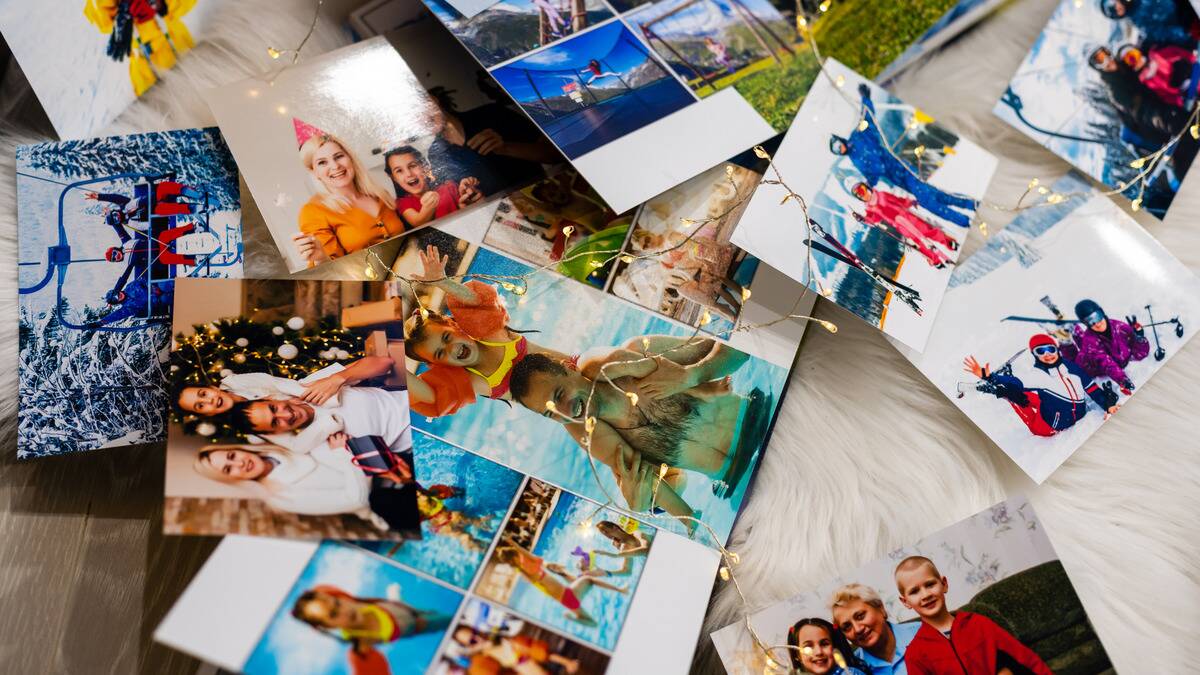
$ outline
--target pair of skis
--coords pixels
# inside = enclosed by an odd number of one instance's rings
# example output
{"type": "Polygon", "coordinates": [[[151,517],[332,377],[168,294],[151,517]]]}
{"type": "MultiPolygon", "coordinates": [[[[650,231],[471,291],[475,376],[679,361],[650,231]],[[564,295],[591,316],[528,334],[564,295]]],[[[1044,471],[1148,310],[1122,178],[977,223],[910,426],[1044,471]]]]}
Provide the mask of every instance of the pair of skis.
{"type": "MultiPolygon", "coordinates": [[[[1013,316],[1004,317],[1001,321],[1030,322],[1055,327],[1051,332],[1057,336],[1063,336],[1065,340],[1070,338],[1070,333],[1065,327],[1083,323],[1076,319],[1067,319],[1048,296],[1044,296],[1039,300],[1055,315],[1054,319],[1039,317],[1013,316]]],[[[1151,328],[1155,346],[1154,355],[1155,361],[1161,361],[1166,357],[1166,352],[1162,345],[1156,327],[1170,325],[1174,326],[1175,337],[1182,338],[1185,332],[1184,326],[1177,316],[1165,320],[1155,321],[1152,313],[1152,305],[1145,306],[1150,322],[1141,325],[1145,328],[1151,328]]]]}

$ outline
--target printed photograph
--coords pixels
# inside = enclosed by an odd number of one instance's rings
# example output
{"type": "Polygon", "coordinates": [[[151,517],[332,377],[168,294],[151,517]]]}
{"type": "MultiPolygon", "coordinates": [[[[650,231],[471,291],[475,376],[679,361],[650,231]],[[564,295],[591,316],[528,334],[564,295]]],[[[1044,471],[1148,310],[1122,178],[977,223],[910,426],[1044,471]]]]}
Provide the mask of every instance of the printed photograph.
{"type": "Polygon", "coordinates": [[[499,203],[484,240],[485,244],[539,267],[550,266],[560,274],[599,288],[604,287],[612,270],[612,259],[621,249],[628,235],[634,212],[617,215],[574,169],[567,169],[511,194],[499,203]]]}
{"type": "Polygon", "coordinates": [[[1070,175],[1053,185],[1054,192],[1091,194],[1022,213],[956,270],[923,354],[905,351],[905,356],[1034,480],[1041,483],[1115,413],[1193,336],[1200,310],[1200,280],[1107,197],[1092,190],[1082,176],[1070,175]]]}
{"type": "Polygon", "coordinates": [[[570,638],[477,599],[470,599],[456,623],[450,630],[450,638],[431,671],[436,675],[451,675],[483,673],[545,675],[559,673],[574,675],[602,675],[607,669],[609,657],[570,638]]]}
{"type": "Polygon", "coordinates": [[[169,344],[173,286],[178,278],[241,276],[243,256],[238,169],[217,129],[196,129],[20,146],[16,150],[18,227],[19,349],[18,457],[27,458],[164,440],[167,376],[159,356],[169,344]]]}
{"type": "Polygon", "coordinates": [[[785,131],[795,112],[795,98],[776,92],[768,98],[764,89],[786,86],[787,92],[802,96],[811,84],[818,70],[817,63],[807,45],[802,45],[793,21],[786,20],[768,0],[658,0],[624,16],[624,20],[642,35],[655,51],[698,96],[705,97],[727,87],[735,87],[777,131],[785,131]]]}
{"type": "Polygon", "coordinates": [[[758,265],[758,260],[730,242],[733,231],[762,176],[755,171],[731,162],[716,167],[648,201],[640,210],[626,248],[630,258],[619,262],[610,291],[615,295],[689,325],[697,326],[710,333],[721,335],[734,328],[758,265]]]}
{"type": "Polygon", "coordinates": [[[695,102],[695,98],[622,22],[612,21],[490,71],[498,83],[510,94],[568,158],[573,160],[695,102]]]}
{"type": "Polygon", "coordinates": [[[1004,0],[957,0],[943,15],[906,49],[873,78],[877,82],[885,85],[906,69],[919,62],[925,56],[931,53],[968,30],[1003,4],[1004,0]]]}
{"type": "Polygon", "coordinates": [[[211,0],[85,0],[81,2],[25,2],[21,0],[0,1],[0,30],[61,139],[76,139],[95,135],[161,79],[170,77],[169,72],[197,42],[204,39],[212,10],[221,3],[211,0]]]}
{"type": "Polygon", "coordinates": [[[422,538],[396,541],[360,542],[366,548],[457,587],[467,589],[474,579],[487,551],[495,539],[524,479],[525,475],[418,431],[413,433],[413,456],[417,506],[422,538]]]}
{"type": "Polygon", "coordinates": [[[1123,192],[1143,209],[1160,218],[1166,213],[1200,147],[1200,142],[1185,130],[1196,102],[1200,71],[1196,63],[1200,22],[1193,7],[1185,1],[1097,0],[1062,0],[994,109],[994,113],[1089,176],[1116,190],[1131,182],[1123,192]],[[1137,161],[1167,145],[1178,133],[1178,137],[1161,161],[1140,165],[1137,161]],[[1140,186],[1145,173],[1145,190],[1140,186]]]}
{"type": "Polygon", "coordinates": [[[399,298],[393,285],[383,282],[198,280],[178,286],[170,371],[171,432],[167,452],[164,528],[168,534],[245,534],[304,538],[419,539],[422,519],[413,457],[399,298]]]}
{"type": "Polygon", "coordinates": [[[487,68],[515,58],[533,50],[549,45],[612,18],[612,12],[602,0],[502,0],[469,17],[465,17],[446,0],[423,0],[425,4],[434,14],[476,57],[487,68]]]}
{"type": "Polygon", "coordinates": [[[421,675],[430,666],[463,598],[461,593],[358,548],[335,542],[322,543],[290,590],[245,663],[243,671],[249,675],[290,674],[299,673],[421,675]]]}
{"type": "MultiPolygon", "coordinates": [[[[839,573],[835,579],[750,616],[749,623],[765,643],[778,646],[771,659],[803,673],[861,675],[881,672],[934,673],[1013,673],[1093,675],[1115,671],[1065,570],[1029,502],[1023,497],[1013,497],[859,568],[839,573]]],[[[766,668],[763,651],[754,647],[745,625],[740,623],[715,631],[711,637],[730,675],[756,675],[766,668]]]]}
{"type": "MultiPolygon", "coordinates": [[[[466,100],[485,98],[483,91],[465,92],[420,79],[386,38],[380,36],[282,70],[269,84],[259,77],[207,91],[207,99],[236,157],[289,271],[295,272],[347,256],[503,194],[543,173],[540,162],[556,162],[562,158],[543,134],[518,111],[494,100],[465,110],[466,100]],[[391,73],[387,88],[350,75],[359,72],[391,73]]],[[[450,35],[443,39],[457,49],[450,35]]],[[[461,65],[474,71],[469,60],[461,65]]]]}
{"type": "MultiPolygon", "coordinates": [[[[461,242],[449,249],[444,241],[400,258],[397,271],[419,282],[405,325],[409,392],[415,427],[492,460],[599,501],[614,495],[633,511],[646,511],[652,504],[671,516],[700,518],[722,537],[729,532],[758,460],[786,380],[786,369],[742,352],[714,338],[693,336],[692,330],[549,271],[539,271],[497,253],[461,242]],[[589,458],[586,427],[588,417],[596,419],[589,458]],[[661,466],[668,467],[663,481],[658,478],[661,466]]],[[[690,534],[696,523],[663,518],[658,526],[690,534]]]]}
{"type": "Polygon", "coordinates": [[[601,648],[614,649],[654,537],[654,530],[577,496],[531,478],[521,493],[475,588],[476,594],[601,648]]]}
{"type": "Polygon", "coordinates": [[[825,63],[830,76],[819,79],[803,104],[793,131],[786,135],[774,157],[775,169],[766,178],[783,181],[781,185],[765,185],[754,194],[732,237],[732,242],[913,349],[922,350],[962,243],[997,163],[992,155],[940,125],[922,111],[899,100],[831,58],[825,63]],[[806,228],[803,209],[789,197],[788,187],[806,201],[810,220],[806,228]]]}

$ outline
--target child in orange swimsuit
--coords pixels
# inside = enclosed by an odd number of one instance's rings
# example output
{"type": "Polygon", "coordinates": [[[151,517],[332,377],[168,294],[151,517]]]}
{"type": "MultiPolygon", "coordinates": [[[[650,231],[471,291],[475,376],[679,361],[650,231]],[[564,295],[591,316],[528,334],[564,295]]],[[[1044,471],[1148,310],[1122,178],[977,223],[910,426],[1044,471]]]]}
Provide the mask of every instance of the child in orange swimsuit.
{"type": "Polygon", "coordinates": [[[547,352],[507,327],[508,314],[495,287],[473,279],[464,284],[447,278],[445,270],[447,260],[432,244],[419,254],[424,270],[422,277],[427,284],[438,287],[446,293],[450,316],[419,310],[405,322],[405,350],[410,358],[427,364],[429,369],[409,382],[410,404],[416,413],[430,417],[449,415],[474,402],[478,396],[496,399],[509,398],[508,385],[513,367],[531,351],[547,352]]]}

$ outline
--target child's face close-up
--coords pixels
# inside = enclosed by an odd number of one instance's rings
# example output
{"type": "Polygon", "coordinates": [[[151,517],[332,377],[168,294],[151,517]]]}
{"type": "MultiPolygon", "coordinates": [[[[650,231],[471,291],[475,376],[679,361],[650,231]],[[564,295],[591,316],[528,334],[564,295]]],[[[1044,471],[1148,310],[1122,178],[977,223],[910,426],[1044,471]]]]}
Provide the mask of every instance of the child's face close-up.
{"type": "Polygon", "coordinates": [[[407,193],[413,195],[420,195],[428,190],[428,171],[425,165],[419,158],[411,154],[394,155],[388,159],[388,170],[393,180],[407,193]]]}
{"type": "Polygon", "coordinates": [[[216,387],[186,387],[179,393],[179,406],[185,410],[196,414],[208,416],[222,413],[230,409],[234,402],[232,395],[216,387]]]}
{"type": "Polygon", "coordinates": [[[355,177],[353,164],[349,155],[338,143],[328,142],[323,145],[313,154],[312,167],[315,176],[329,189],[343,188],[352,185],[355,177]]]}
{"type": "Polygon", "coordinates": [[[832,639],[824,629],[815,625],[806,625],[799,630],[798,637],[798,645],[801,651],[801,660],[806,672],[822,675],[831,671],[835,664],[833,657],[833,646],[832,639]]]}
{"type": "Polygon", "coordinates": [[[896,573],[896,581],[902,603],[922,617],[931,617],[940,614],[945,606],[945,595],[948,583],[926,564],[913,569],[896,573]]]}
{"type": "Polygon", "coordinates": [[[338,597],[334,595],[319,592],[305,607],[305,615],[325,626],[332,628],[348,628],[352,627],[356,613],[355,609],[357,604],[353,601],[338,597]]]}
{"type": "Polygon", "coordinates": [[[448,326],[436,325],[428,325],[422,340],[414,346],[415,353],[427,363],[461,367],[475,366],[478,362],[480,355],[478,344],[467,335],[448,326]]]}

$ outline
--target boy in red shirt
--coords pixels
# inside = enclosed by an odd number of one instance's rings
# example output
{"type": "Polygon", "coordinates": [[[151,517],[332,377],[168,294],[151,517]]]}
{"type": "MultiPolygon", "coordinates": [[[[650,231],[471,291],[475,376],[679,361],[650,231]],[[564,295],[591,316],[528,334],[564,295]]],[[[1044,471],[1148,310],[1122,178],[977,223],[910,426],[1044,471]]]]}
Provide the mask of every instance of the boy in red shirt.
{"type": "Polygon", "coordinates": [[[1028,672],[1037,675],[1053,675],[1051,671],[1037,654],[987,617],[964,611],[951,614],[946,605],[945,595],[948,590],[948,582],[929,558],[912,555],[900,562],[894,573],[901,602],[920,616],[922,624],[907,650],[905,658],[909,675],[961,673],[965,675],[995,675],[1002,667],[1014,672],[1028,672]]]}

